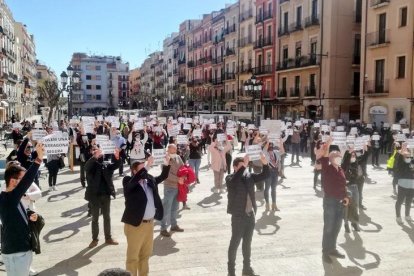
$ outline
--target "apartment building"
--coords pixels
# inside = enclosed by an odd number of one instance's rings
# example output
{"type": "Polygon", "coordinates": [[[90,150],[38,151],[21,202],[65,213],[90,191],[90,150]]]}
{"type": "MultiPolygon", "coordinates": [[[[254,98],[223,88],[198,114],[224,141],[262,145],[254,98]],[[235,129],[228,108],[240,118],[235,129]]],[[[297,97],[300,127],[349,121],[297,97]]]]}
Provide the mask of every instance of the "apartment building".
{"type": "Polygon", "coordinates": [[[209,97],[211,110],[210,111],[224,110],[224,88],[225,72],[224,66],[225,44],[224,34],[225,22],[225,9],[213,12],[212,15],[212,26],[213,46],[212,57],[213,55],[212,66],[213,73],[212,80],[212,86],[207,88],[207,94],[209,97]]]}
{"type": "Polygon", "coordinates": [[[135,109],[142,108],[139,101],[140,101],[139,96],[141,92],[141,75],[140,68],[135,68],[129,71],[129,75],[130,103],[130,107],[131,109],[135,109]]]}
{"type": "Polygon", "coordinates": [[[161,95],[160,89],[162,91],[161,85],[159,85],[161,78],[163,74],[162,70],[163,58],[163,52],[157,51],[150,54],[144,62],[140,68],[141,78],[141,99],[143,106],[147,107],[154,110],[161,108],[158,101],[161,95]],[[156,86],[158,82],[159,87],[156,86]]]}
{"type": "Polygon", "coordinates": [[[237,52],[238,50],[238,71],[237,78],[238,76],[237,98],[237,111],[242,112],[252,112],[252,96],[244,91],[244,83],[252,77],[253,67],[255,63],[255,55],[253,46],[256,35],[255,19],[256,11],[256,6],[252,0],[240,0],[239,7],[239,35],[237,52]]]}
{"type": "Polygon", "coordinates": [[[173,73],[174,65],[174,40],[178,37],[178,33],[173,33],[163,41],[163,52],[164,56],[163,73],[163,79],[164,85],[161,99],[164,107],[168,109],[177,108],[177,99],[179,95],[176,90],[173,89],[174,83],[174,77],[173,73]]]}
{"type": "Polygon", "coordinates": [[[255,66],[253,69],[253,73],[263,84],[262,92],[261,95],[255,95],[257,99],[254,107],[257,112],[256,114],[262,114],[264,118],[273,118],[272,101],[270,101],[274,98],[275,84],[275,50],[276,52],[275,43],[276,17],[277,0],[256,0],[256,17],[255,22],[256,32],[254,48],[255,52],[255,66]]]}
{"type": "Polygon", "coordinates": [[[225,44],[224,59],[225,72],[224,75],[225,78],[224,83],[224,99],[225,103],[224,110],[229,111],[237,111],[236,95],[239,87],[238,82],[237,66],[238,58],[238,44],[237,44],[239,37],[239,1],[234,4],[226,6],[224,17],[225,24],[224,35],[225,44]]]}
{"type": "Polygon", "coordinates": [[[413,67],[414,23],[414,3],[410,0],[363,0],[362,9],[362,56],[361,68],[362,72],[360,81],[361,93],[361,109],[362,119],[367,122],[375,122],[379,125],[382,122],[394,123],[406,118],[412,127],[413,117],[412,105],[413,99],[413,67]]]}
{"type": "Polygon", "coordinates": [[[315,0],[280,0],[278,7],[278,13],[279,19],[276,75],[277,91],[277,117],[307,117],[315,119],[341,118],[346,120],[359,118],[359,99],[358,90],[360,74],[361,12],[361,1],[357,0],[348,1],[336,0],[329,1],[315,0]]]}

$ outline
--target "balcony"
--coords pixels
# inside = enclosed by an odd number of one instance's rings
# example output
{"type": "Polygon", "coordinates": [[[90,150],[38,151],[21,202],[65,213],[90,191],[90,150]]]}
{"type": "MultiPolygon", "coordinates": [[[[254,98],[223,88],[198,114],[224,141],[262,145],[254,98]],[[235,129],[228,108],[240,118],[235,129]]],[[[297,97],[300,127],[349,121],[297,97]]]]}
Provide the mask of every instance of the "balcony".
{"type": "Polygon", "coordinates": [[[273,18],[273,14],[271,10],[267,10],[269,11],[265,11],[263,15],[263,21],[265,21],[269,19],[272,19],[273,18]]]}
{"type": "Polygon", "coordinates": [[[312,86],[306,86],[305,89],[305,93],[304,97],[316,97],[316,94],[317,90],[315,85],[310,85],[312,86]]]}
{"type": "Polygon", "coordinates": [[[208,63],[212,61],[212,56],[206,56],[208,57],[204,57],[204,63],[208,63]]]}
{"type": "Polygon", "coordinates": [[[236,25],[234,24],[231,26],[227,27],[224,31],[224,35],[228,35],[236,31],[236,25]]]}
{"type": "Polygon", "coordinates": [[[265,48],[263,47],[271,46],[273,45],[273,41],[272,37],[267,37],[259,39],[255,42],[255,44],[254,49],[265,48]]]}
{"type": "Polygon", "coordinates": [[[381,82],[379,81],[370,80],[372,81],[366,81],[366,94],[369,96],[381,96],[386,95],[389,93],[389,89],[388,84],[389,81],[390,80],[386,79],[381,82]]]}
{"type": "Polygon", "coordinates": [[[178,80],[179,85],[180,84],[184,84],[186,81],[186,77],[185,76],[183,77],[179,77],[178,80]]]}
{"type": "Polygon", "coordinates": [[[224,41],[224,34],[214,37],[213,43],[216,44],[217,44],[224,41]]]}
{"type": "Polygon", "coordinates": [[[320,16],[316,14],[314,14],[306,18],[305,19],[305,28],[309,28],[308,27],[320,25],[320,20],[319,18],[320,16]]]}
{"type": "Polygon", "coordinates": [[[185,59],[178,60],[178,65],[182,65],[186,63],[186,59],[184,58],[185,59]]]}
{"type": "Polygon", "coordinates": [[[289,33],[291,33],[303,30],[302,22],[300,21],[293,23],[289,25],[289,33]]]}
{"type": "Polygon", "coordinates": [[[253,74],[257,76],[260,75],[272,74],[273,73],[272,66],[273,65],[263,65],[265,66],[261,66],[253,68],[253,74]]]}
{"type": "Polygon", "coordinates": [[[196,49],[202,46],[202,42],[200,41],[193,43],[193,46],[192,44],[193,49],[196,49]]]}
{"type": "Polygon", "coordinates": [[[240,39],[239,38],[238,44],[240,48],[246,47],[247,46],[251,44],[252,44],[253,40],[252,41],[252,37],[245,37],[240,39]]]}
{"type": "Polygon", "coordinates": [[[284,35],[289,35],[289,30],[288,26],[284,26],[282,27],[281,27],[278,29],[278,33],[279,37],[286,36],[284,35]]]}
{"type": "Polygon", "coordinates": [[[215,85],[219,85],[223,84],[223,78],[213,78],[212,80],[212,84],[215,85]]]}
{"type": "Polygon", "coordinates": [[[250,10],[243,12],[240,16],[240,22],[242,22],[248,19],[253,17],[253,11],[251,8],[250,10]]]}
{"type": "Polygon", "coordinates": [[[239,68],[239,72],[242,73],[251,73],[252,71],[252,65],[250,64],[242,64],[239,68]]]}
{"type": "Polygon", "coordinates": [[[361,63],[361,59],[360,55],[353,55],[352,65],[360,65],[361,63]]]}
{"type": "Polygon", "coordinates": [[[216,57],[212,59],[212,63],[215,64],[222,63],[223,61],[223,57],[221,56],[217,57],[216,57]]]}
{"type": "Polygon", "coordinates": [[[366,36],[367,45],[373,47],[384,45],[384,46],[390,43],[390,31],[387,29],[386,31],[385,29],[380,31],[369,33],[366,36]]]}
{"type": "Polygon", "coordinates": [[[231,73],[227,72],[225,74],[225,80],[235,80],[235,73],[231,73]]]}
{"type": "Polygon", "coordinates": [[[188,81],[187,84],[188,87],[193,87],[194,85],[194,80],[190,80],[192,81],[188,81]]]}
{"type": "Polygon", "coordinates": [[[269,90],[263,90],[262,93],[262,99],[270,99],[271,97],[271,91],[269,90]]]}
{"type": "Polygon", "coordinates": [[[290,58],[283,61],[277,63],[276,71],[288,70],[297,68],[301,68],[311,66],[315,66],[320,64],[320,58],[315,56],[309,56],[311,57],[303,56],[299,56],[301,57],[294,58],[290,58]]]}
{"type": "Polygon", "coordinates": [[[294,87],[296,88],[291,88],[290,91],[290,97],[292,98],[296,98],[300,97],[300,88],[298,87],[294,87]]]}
{"type": "Polygon", "coordinates": [[[188,61],[187,66],[188,68],[192,68],[196,65],[195,64],[193,60],[189,60],[191,61],[188,61]]]}
{"type": "Polygon", "coordinates": [[[194,83],[195,86],[204,84],[204,82],[205,84],[204,79],[196,79],[195,78],[194,83]]]}
{"type": "Polygon", "coordinates": [[[375,8],[377,8],[385,6],[389,4],[390,2],[390,0],[371,0],[370,3],[370,7],[375,8]]]}
{"type": "Polygon", "coordinates": [[[235,48],[226,48],[225,52],[225,56],[227,57],[233,55],[235,55],[235,48]]]}
{"type": "Polygon", "coordinates": [[[183,40],[179,41],[179,45],[178,43],[179,47],[182,47],[186,45],[186,44],[185,40],[183,40]]]}
{"type": "Polygon", "coordinates": [[[286,88],[280,88],[278,92],[278,93],[277,97],[280,98],[286,98],[287,96],[287,92],[286,88]]]}

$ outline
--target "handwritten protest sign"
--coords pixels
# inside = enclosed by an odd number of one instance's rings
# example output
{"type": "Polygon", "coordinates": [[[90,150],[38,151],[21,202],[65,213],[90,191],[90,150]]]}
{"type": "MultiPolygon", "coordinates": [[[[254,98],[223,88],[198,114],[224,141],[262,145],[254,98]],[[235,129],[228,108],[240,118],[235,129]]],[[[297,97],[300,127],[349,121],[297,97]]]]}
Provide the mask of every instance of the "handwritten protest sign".
{"type": "Polygon", "coordinates": [[[345,131],[345,127],[343,126],[337,126],[336,129],[336,131],[341,132],[345,131]]]}
{"type": "Polygon", "coordinates": [[[283,122],[280,120],[262,120],[261,122],[261,126],[269,131],[269,133],[280,133],[281,131],[284,126],[284,122],[283,122]]]}
{"type": "Polygon", "coordinates": [[[227,130],[226,131],[227,135],[231,135],[231,136],[235,135],[235,128],[233,127],[229,127],[225,129],[227,130]]]}
{"type": "Polygon", "coordinates": [[[98,145],[102,142],[105,142],[109,140],[109,137],[106,135],[96,135],[96,142],[98,145]]]}
{"type": "Polygon", "coordinates": [[[221,142],[226,141],[227,138],[225,134],[221,133],[219,134],[217,134],[217,141],[221,142]]]}
{"type": "Polygon", "coordinates": [[[46,136],[40,141],[44,144],[45,150],[46,155],[55,154],[66,154],[68,150],[69,142],[69,138],[67,133],[63,133],[65,134],[53,134],[46,136]]]}
{"type": "Polygon", "coordinates": [[[414,149],[414,139],[408,139],[406,140],[407,144],[407,148],[410,149],[414,149]]]}
{"type": "Polygon", "coordinates": [[[22,125],[19,123],[14,123],[13,122],[12,127],[18,129],[22,129],[22,125]]]}
{"type": "Polygon", "coordinates": [[[177,144],[187,145],[188,143],[188,139],[187,135],[177,135],[177,144]]]}
{"type": "Polygon", "coordinates": [[[366,142],[364,138],[362,137],[357,137],[355,140],[354,145],[354,149],[357,150],[363,150],[365,145],[366,145],[366,142]]]}
{"type": "Polygon", "coordinates": [[[396,137],[396,141],[401,142],[407,141],[406,140],[406,135],[404,134],[397,134],[396,137]]]}
{"type": "Polygon", "coordinates": [[[372,135],[372,140],[375,141],[379,141],[380,139],[380,135],[372,135]]]}
{"type": "Polygon", "coordinates": [[[191,125],[187,123],[183,125],[183,130],[190,130],[191,129],[191,125]]]}
{"type": "Polygon", "coordinates": [[[397,131],[401,130],[401,125],[397,124],[393,124],[392,126],[392,130],[397,130],[397,131]]]}
{"type": "Polygon", "coordinates": [[[332,132],[331,134],[332,140],[332,144],[340,146],[341,145],[345,145],[347,140],[346,133],[344,132],[332,132]]]}
{"type": "Polygon", "coordinates": [[[260,134],[267,135],[269,133],[268,129],[262,126],[260,126],[259,129],[260,134]]]}
{"type": "Polygon", "coordinates": [[[107,140],[108,141],[104,141],[99,144],[100,149],[102,150],[103,154],[113,154],[115,150],[115,145],[113,141],[107,140]]]}
{"type": "Polygon", "coordinates": [[[168,132],[169,136],[174,137],[175,137],[179,134],[180,128],[180,126],[178,125],[173,125],[175,126],[171,126],[168,128],[168,132]]]}
{"type": "Polygon", "coordinates": [[[195,137],[201,138],[202,136],[202,130],[200,129],[194,129],[192,133],[192,136],[195,137]]]}
{"type": "Polygon", "coordinates": [[[273,143],[275,145],[279,145],[280,141],[280,134],[278,133],[270,133],[268,136],[268,138],[269,142],[273,143]]]}
{"type": "Polygon", "coordinates": [[[250,159],[250,161],[253,161],[260,160],[260,157],[262,150],[260,145],[248,145],[250,146],[246,146],[246,152],[250,159]]]}
{"type": "Polygon", "coordinates": [[[45,130],[39,129],[36,129],[32,130],[32,140],[34,141],[38,141],[40,140],[47,135],[47,132],[45,130]]]}
{"type": "Polygon", "coordinates": [[[164,163],[165,155],[166,157],[165,149],[153,149],[152,151],[152,155],[154,158],[154,165],[160,165],[164,163]]]}
{"type": "Polygon", "coordinates": [[[135,131],[143,130],[144,129],[144,125],[142,120],[139,120],[135,122],[133,127],[135,131]]]}
{"type": "Polygon", "coordinates": [[[35,123],[35,124],[34,128],[37,129],[43,129],[43,127],[42,123],[35,123]]]}
{"type": "Polygon", "coordinates": [[[404,128],[403,130],[402,128],[402,133],[405,134],[409,134],[410,132],[408,128],[404,128]]]}

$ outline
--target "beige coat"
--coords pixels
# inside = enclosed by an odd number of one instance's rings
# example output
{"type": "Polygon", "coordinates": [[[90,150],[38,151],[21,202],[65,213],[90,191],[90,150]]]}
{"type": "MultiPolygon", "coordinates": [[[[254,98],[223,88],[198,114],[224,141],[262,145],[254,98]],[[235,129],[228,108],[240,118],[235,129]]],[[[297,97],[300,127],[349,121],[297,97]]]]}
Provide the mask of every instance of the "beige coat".
{"type": "Polygon", "coordinates": [[[171,188],[177,188],[178,186],[178,181],[177,172],[182,165],[184,165],[184,164],[180,156],[177,155],[176,158],[171,158],[170,161],[170,168],[168,178],[164,181],[164,185],[171,188]]]}
{"type": "Polygon", "coordinates": [[[223,150],[219,151],[216,147],[216,142],[212,142],[211,146],[210,144],[208,151],[209,150],[211,154],[211,166],[212,170],[218,172],[222,169],[226,170],[226,165],[227,167],[226,161],[225,154],[232,149],[232,147],[229,142],[225,145],[223,150]]]}

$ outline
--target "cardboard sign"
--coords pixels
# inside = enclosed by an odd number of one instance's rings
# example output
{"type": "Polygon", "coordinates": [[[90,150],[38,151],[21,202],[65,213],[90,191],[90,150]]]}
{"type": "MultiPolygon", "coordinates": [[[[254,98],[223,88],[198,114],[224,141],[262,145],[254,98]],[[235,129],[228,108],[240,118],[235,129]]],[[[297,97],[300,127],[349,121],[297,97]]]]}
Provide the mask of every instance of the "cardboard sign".
{"type": "Polygon", "coordinates": [[[227,140],[227,138],[225,134],[221,133],[219,134],[217,134],[217,141],[222,142],[227,140]]]}
{"type": "Polygon", "coordinates": [[[38,141],[40,140],[47,135],[47,132],[45,130],[39,129],[36,129],[32,130],[32,140],[34,141],[38,141]]]}
{"type": "Polygon", "coordinates": [[[202,130],[200,129],[194,129],[192,133],[192,136],[195,137],[201,138],[202,136],[202,130]]]}
{"type": "Polygon", "coordinates": [[[246,146],[246,152],[250,159],[250,161],[253,161],[260,160],[260,156],[262,152],[262,150],[260,145],[248,145],[250,146],[246,146]]]}
{"type": "Polygon", "coordinates": [[[370,138],[374,141],[379,141],[380,139],[380,135],[372,135],[372,138],[370,138]]]}
{"type": "Polygon", "coordinates": [[[154,158],[154,165],[160,165],[164,163],[165,158],[166,154],[165,149],[153,149],[152,151],[152,155],[154,158]]]}
{"type": "Polygon", "coordinates": [[[46,136],[40,141],[44,144],[45,150],[46,155],[55,154],[66,154],[68,150],[69,144],[69,138],[67,133],[62,133],[64,134],[53,134],[46,136]]]}
{"type": "Polygon", "coordinates": [[[187,135],[177,135],[177,144],[186,145],[188,144],[188,139],[187,135]]]}

